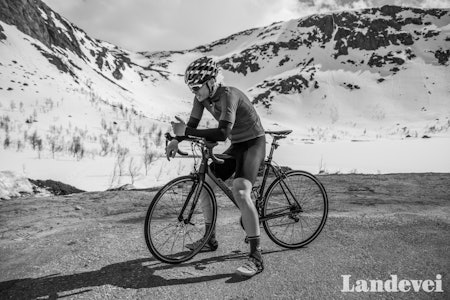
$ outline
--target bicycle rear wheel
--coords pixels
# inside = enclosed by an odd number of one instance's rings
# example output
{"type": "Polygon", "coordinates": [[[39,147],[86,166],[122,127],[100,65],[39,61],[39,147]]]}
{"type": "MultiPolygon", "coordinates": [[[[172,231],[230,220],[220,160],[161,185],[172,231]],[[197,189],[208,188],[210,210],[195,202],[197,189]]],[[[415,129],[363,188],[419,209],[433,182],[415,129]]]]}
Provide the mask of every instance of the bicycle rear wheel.
{"type": "Polygon", "coordinates": [[[168,183],[156,194],[151,203],[147,212],[144,229],[146,243],[148,248],[155,258],[163,262],[174,264],[183,262],[188,260],[195,256],[201,249],[208,239],[212,232],[213,226],[206,232],[205,219],[207,217],[215,225],[217,214],[217,207],[215,197],[210,187],[205,183],[200,187],[197,179],[193,176],[184,176],[175,179],[168,183]],[[209,214],[203,213],[203,209],[204,205],[210,205],[209,214]],[[199,198],[200,192],[206,201],[202,204],[199,198]],[[194,243],[203,239],[204,243],[194,243]]]}
{"type": "Polygon", "coordinates": [[[325,224],[328,212],[328,198],[325,190],[323,186],[316,177],[307,172],[301,171],[289,171],[282,177],[277,178],[269,187],[266,193],[262,213],[262,217],[266,219],[263,223],[264,228],[270,239],[280,246],[288,248],[297,248],[302,247],[310,243],[319,235],[325,224]]]}

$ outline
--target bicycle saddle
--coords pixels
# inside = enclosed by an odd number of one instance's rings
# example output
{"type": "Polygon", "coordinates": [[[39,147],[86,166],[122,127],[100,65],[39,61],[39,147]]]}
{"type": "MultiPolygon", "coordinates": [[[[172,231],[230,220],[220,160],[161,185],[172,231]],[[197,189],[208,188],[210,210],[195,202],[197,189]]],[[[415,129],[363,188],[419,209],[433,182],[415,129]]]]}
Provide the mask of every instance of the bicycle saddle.
{"type": "Polygon", "coordinates": [[[282,131],[265,131],[266,135],[267,134],[278,136],[286,136],[291,133],[292,133],[292,130],[284,130],[282,131]]]}

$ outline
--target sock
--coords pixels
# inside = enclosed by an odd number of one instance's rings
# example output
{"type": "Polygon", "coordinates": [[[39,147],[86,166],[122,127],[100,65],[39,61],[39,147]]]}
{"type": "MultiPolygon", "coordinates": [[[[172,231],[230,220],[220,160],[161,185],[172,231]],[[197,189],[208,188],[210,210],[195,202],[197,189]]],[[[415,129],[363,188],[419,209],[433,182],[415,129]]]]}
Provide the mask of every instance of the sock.
{"type": "MultiPolygon", "coordinates": [[[[209,231],[209,230],[213,225],[210,223],[205,223],[205,232],[209,231]]],[[[214,228],[210,237],[210,240],[214,240],[216,239],[215,232],[215,228],[214,228]]]]}
{"type": "Polygon", "coordinates": [[[260,236],[254,236],[252,237],[248,237],[248,239],[250,246],[250,254],[249,256],[253,257],[259,260],[260,262],[262,259],[260,243],[260,236]]]}

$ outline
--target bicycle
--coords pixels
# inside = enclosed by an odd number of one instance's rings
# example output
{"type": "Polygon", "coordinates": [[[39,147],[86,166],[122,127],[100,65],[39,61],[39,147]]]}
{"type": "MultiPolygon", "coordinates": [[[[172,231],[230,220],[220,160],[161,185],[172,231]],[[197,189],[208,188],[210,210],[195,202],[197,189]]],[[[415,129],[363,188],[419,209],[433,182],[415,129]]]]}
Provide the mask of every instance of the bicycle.
{"type": "MultiPolygon", "coordinates": [[[[144,230],[147,247],[155,258],[166,263],[175,264],[184,262],[194,257],[206,243],[211,235],[217,219],[217,202],[212,189],[204,180],[207,173],[214,182],[237,207],[231,191],[222,180],[215,177],[213,173],[209,170],[208,163],[210,159],[217,164],[223,163],[227,155],[212,153],[217,142],[209,142],[201,138],[186,138],[190,141],[194,154],[196,149],[201,149],[201,162],[199,167],[189,175],[179,177],[172,180],[160,189],[154,197],[147,211],[144,230]],[[202,192],[207,205],[212,208],[209,217],[213,225],[206,230],[205,219],[199,197],[202,192]],[[194,246],[197,240],[204,240],[194,246]]],[[[324,186],[314,175],[305,171],[295,170],[286,170],[276,165],[273,161],[273,153],[279,146],[279,140],[287,137],[293,130],[265,132],[273,137],[269,155],[264,162],[262,182],[251,189],[259,216],[259,220],[270,239],[281,247],[290,248],[298,248],[303,247],[313,241],[321,232],[325,224],[328,213],[328,198],[324,186]],[[265,189],[271,170],[274,175],[274,179],[269,186],[265,189]]],[[[172,139],[171,135],[166,133],[166,142],[172,139]]],[[[187,155],[179,150],[178,154],[187,155]]]]}

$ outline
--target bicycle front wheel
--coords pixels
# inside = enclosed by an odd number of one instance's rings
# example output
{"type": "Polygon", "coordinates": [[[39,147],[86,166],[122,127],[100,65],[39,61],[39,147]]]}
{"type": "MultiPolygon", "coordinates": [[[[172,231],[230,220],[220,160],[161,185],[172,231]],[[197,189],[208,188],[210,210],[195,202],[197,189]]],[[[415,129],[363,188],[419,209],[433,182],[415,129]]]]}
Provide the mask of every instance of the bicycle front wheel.
{"type": "Polygon", "coordinates": [[[263,224],[264,228],[270,239],[280,246],[288,248],[297,248],[302,247],[310,243],[319,235],[325,224],[328,212],[328,198],[325,189],[318,179],[310,173],[303,171],[289,171],[283,176],[276,179],[269,187],[266,193],[262,212],[263,224]]]}
{"type": "Polygon", "coordinates": [[[146,242],[148,248],[155,258],[163,262],[174,264],[183,262],[188,260],[195,256],[201,249],[211,234],[214,226],[210,226],[207,232],[205,222],[215,224],[217,215],[217,206],[215,198],[211,188],[204,181],[201,186],[198,180],[193,176],[184,176],[175,179],[168,183],[156,194],[151,203],[147,212],[144,230],[146,242]]]}

